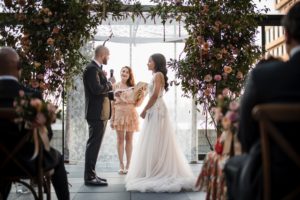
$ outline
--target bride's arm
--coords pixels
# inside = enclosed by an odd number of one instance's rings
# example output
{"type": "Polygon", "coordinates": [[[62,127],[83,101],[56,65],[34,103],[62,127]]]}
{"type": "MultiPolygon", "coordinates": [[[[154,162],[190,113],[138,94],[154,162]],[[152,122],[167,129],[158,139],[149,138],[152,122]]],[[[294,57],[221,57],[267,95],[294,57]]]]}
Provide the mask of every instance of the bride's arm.
{"type": "Polygon", "coordinates": [[[160,90],[163,86],[163,78],[164,78],[162,73],[160,72],[159,72],[155,74],[154,81],[154,91],[152,95],[148,101],[145,107],[140,115],[144,120],[147,110],[149,109],[153,106],[157,99],[159,95],[160,91],[160,90]]]}

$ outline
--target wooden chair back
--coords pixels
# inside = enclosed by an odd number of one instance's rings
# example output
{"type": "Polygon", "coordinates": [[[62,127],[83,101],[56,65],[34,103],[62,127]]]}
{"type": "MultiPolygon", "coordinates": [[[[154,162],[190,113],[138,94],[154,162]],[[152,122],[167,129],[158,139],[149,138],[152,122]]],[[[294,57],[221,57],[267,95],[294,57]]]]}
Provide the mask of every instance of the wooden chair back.
{"type": "MultiPolygon", "coordinates": [[[[263,171],[263,188],[264,186],[263,198],[266,200],[271,200],[271,173],[270,144],[270,140],[283,151],[286,156],[297,165],[300,171],[300,156],[298,151],[297,153],[290,144],[290,142],[284,137],[284,133],[279,131],[275,124],[286,123],[293,123],[300,122],[300,104],[290,104],[262,104],[258,105],[253,108],[252,113],[253,117],[258,121],[260,130],[261,145],[262,149],[263,171]]],[[[300,188],[298,188],[291,193],[286,195],[285,199],[294,199],[300,192],[300,188]]]]}
{"type": "MultiPolygon", "coordinates": [[[[1,179],[9,180],[9,181],[21,183],[31,191],[33,195],[35,200],[43,200],[43,188],[45,189],[46,197],[47,199],[51,199],[50,182],[50,178],[51,174],[48,172],[45,173],[43,169],[43,152],[42,145],[39,145],[39,151],[37,159],[37,174],[33,175],[20,163],[16,156],[20,151],[25,144],[29,141],[32,135],[32,131],[28,131],[23,137],[17,144],[12,151],[7,149],[4,144],[0,143],[0,152],[5,155],[5,159],[0,162],[0,171],[4,171],[8,164],[12,164],[17,166],[17,168],[21,170],[24,175],[10,175],[1,177],[1,179]],[[38,193],[35,192],[34,187],[27,183],[22,179],[28,179],[33,180],[37,183],[38,189],[38,193]]],[[[0,120],[13,121],[17,117],[17,113],[16,113],[14,108],[0,108],[0,120]]]]}

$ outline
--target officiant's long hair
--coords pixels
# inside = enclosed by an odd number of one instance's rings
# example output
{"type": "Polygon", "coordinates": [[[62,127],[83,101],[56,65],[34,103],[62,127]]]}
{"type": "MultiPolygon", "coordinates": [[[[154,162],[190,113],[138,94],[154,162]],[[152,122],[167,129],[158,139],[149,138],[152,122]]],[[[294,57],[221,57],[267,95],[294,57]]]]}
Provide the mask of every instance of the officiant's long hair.
{"type": "Polygon", "coordinates": [[[135,85],[135,82],[132,69],[130,69],[132,68],[128,66],[124,66],[123,68],[122,66],[121,72],[124,68],[128,69],[129,73],[129,77],[126,83],[127,86],[132,87],[135,85]]]}
{"type": "Polygon", "coordinates": [[[165,56],[159,53],[155,53],[157,54],[154,54],[150,56],[154,62],[155,64],[155,72],[160,72],[164,75],[165,85],[164,87],[165,91],[168,91],[168,85],[169,87],[167,73],[166,60],[165,56]]]}

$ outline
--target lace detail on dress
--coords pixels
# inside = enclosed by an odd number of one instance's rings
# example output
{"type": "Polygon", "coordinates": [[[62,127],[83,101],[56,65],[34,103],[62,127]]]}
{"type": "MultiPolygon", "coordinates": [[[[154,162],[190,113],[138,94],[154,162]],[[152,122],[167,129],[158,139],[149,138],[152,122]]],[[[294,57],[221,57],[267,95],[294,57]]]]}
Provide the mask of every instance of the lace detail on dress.
{"type": "MultiPolygon", "coordinates": [[[[134,132],[139,131],[139,119],[138,114],[135,107],[133,90],[127,90],[129,91],[122,92],[120,96],[121,97],[116,97],[116,99],[114,103],[114,113],[113,118],[111,124],[112,122],[113,129],[117,130],[118,131],[123,131],[125,130],[130,132],[134,132]]],[[[120,83],[117,83],[114,89],[120,89],[120,83]]]]}

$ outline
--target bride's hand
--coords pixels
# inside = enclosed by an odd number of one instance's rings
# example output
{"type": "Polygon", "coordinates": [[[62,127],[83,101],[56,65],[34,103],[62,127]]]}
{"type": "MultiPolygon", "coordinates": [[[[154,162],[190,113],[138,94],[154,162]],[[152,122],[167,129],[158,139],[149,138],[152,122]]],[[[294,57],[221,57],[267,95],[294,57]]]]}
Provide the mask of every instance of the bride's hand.
{"type": "Polygon", "coordinates": [[[146,111],[144,109],[143,111],[140,115],[140,117],[144,119],[146,115],[146,111]]]}

